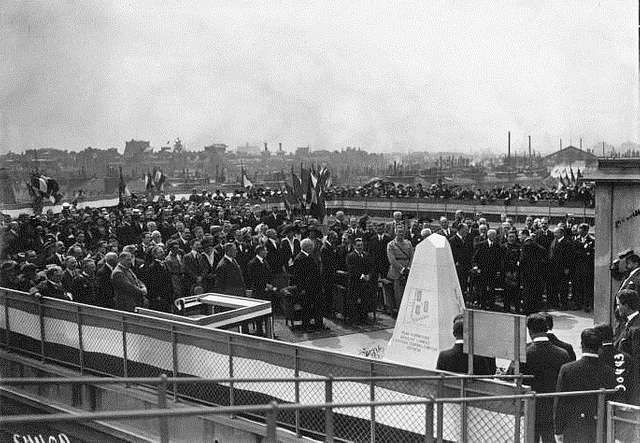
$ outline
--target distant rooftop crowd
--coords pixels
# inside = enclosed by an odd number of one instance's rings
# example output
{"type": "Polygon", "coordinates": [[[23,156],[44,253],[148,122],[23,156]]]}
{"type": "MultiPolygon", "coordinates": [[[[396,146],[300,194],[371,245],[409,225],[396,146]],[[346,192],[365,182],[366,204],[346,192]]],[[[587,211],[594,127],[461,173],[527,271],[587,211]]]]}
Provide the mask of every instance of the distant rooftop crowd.
{"type": "MultiPolygon", "coordinates": [[[[397,184],[380,180],[361,186],[332,186],[327,189],[325,200],[349,198],[417,198],[428,200],[457,200],[474,201],[481,205],[490,204],[508,205],[523,202],[534,204],[541,202],[556,202],[559,206],[568,203],[578,204],[592,209],[595,204],[595,185],[587,182],[567,186],[549,187],[535,187],[516,184],[509,186],[495,186],[488,188],[481,188],[476,186],[441,183],[424,186],[420,183],[414,186],[397,184]]],[[[269,197],[275,195],[273,190],[262,188],[253,188],[248,195],[255,197],[269,197]]]]}

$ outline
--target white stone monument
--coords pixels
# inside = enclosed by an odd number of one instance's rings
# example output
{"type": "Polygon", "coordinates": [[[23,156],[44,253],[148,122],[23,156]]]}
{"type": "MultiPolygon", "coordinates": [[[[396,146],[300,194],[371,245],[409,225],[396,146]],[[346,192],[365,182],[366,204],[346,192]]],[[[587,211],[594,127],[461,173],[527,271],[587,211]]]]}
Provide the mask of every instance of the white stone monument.
{"type": "Polygon", "coordinates": [[[452,330],[453,318],[464,311],[464,301],[460,287],[450,246],[446,238],[438,234],[432,234],[417,245],[392,337],[387,346],[384,359],[425,369],[435,369],[439,352],[452,346],[454,341],[452,330]]]}

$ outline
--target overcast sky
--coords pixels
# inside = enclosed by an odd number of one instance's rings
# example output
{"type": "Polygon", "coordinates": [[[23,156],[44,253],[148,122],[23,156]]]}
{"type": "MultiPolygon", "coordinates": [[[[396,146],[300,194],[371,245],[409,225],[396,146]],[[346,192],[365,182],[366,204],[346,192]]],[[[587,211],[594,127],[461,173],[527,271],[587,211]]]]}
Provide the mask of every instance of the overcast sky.
{"type": "Polygon", "coordinates": [[[534,150],[549,151],[558,147],[561,136],[565,145],[583,136],[585,148],[603,140],[616,145],[628,140],[638,141],[638,0],[507,0],[374,2],[370,1],[156,1],[0,1],[0,152],[46,147],[78,150],[88,146],[123,148],[125,139],[146,139],[157,147],[180,136],[191,150],[215,142],[236,144],[269,142],[274,148],[280,140],[289,151],[298,146],[339,149],[348,145],[389,152],[393,147],[417,150],[506,150],[507,130],[511,130],[513,148],[525,148],[527,135],[532,134],[534,150]]]}

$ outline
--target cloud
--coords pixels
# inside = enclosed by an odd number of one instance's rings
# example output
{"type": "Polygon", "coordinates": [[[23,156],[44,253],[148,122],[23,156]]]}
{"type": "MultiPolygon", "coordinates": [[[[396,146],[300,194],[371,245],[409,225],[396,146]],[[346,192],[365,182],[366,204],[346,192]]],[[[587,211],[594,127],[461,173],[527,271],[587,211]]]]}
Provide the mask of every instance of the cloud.
{"type": "Polygon", "coordinates": [[[89,146],[123,148],[123,140],[134,138],[150,139],[156,146],[179,135],[192,150],[215,141],[234,144],[282,141],[287,149],[309,144],[315,148],[334,149],[349,145],[388,151],[395,142],[412,149],[503,149],[508,129],[521,144],[530,133],[539,150],[556,149],[541,142],[546,138],[584,137],[587,144],[603,139],[616,144],[629,139],[638,140],[637,5],[630,1],[500,2],[484,0],[476,2],[321,2],[129,2],[7,2],[0,17],[1,52],[9,62],[0,71],[0,152],[50,146],[75,150],[89,146]]]}

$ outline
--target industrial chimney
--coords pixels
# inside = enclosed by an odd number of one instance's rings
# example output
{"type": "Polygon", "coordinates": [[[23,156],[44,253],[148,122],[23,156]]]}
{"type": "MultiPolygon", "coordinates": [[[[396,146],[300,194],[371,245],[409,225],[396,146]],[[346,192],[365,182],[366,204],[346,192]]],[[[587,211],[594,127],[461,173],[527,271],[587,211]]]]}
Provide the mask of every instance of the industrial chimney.
{"type": "Polygon", "coordinates": [[[509,165],[511,162],[511,157],[510,138],[510,131],[508,131],[508,150],[507,161],[509,165]]]}
{"type": "Polygon", "coordinates": [[[278,146],[279,144],[279,151],[282,152],[282,142],[279,142],[278,146]]]}
{"type": "Polygon", "coordinates": [[[266,142],[264,142],[264,151],[267,152],[268,152],[268,143],[266,142]]]}

